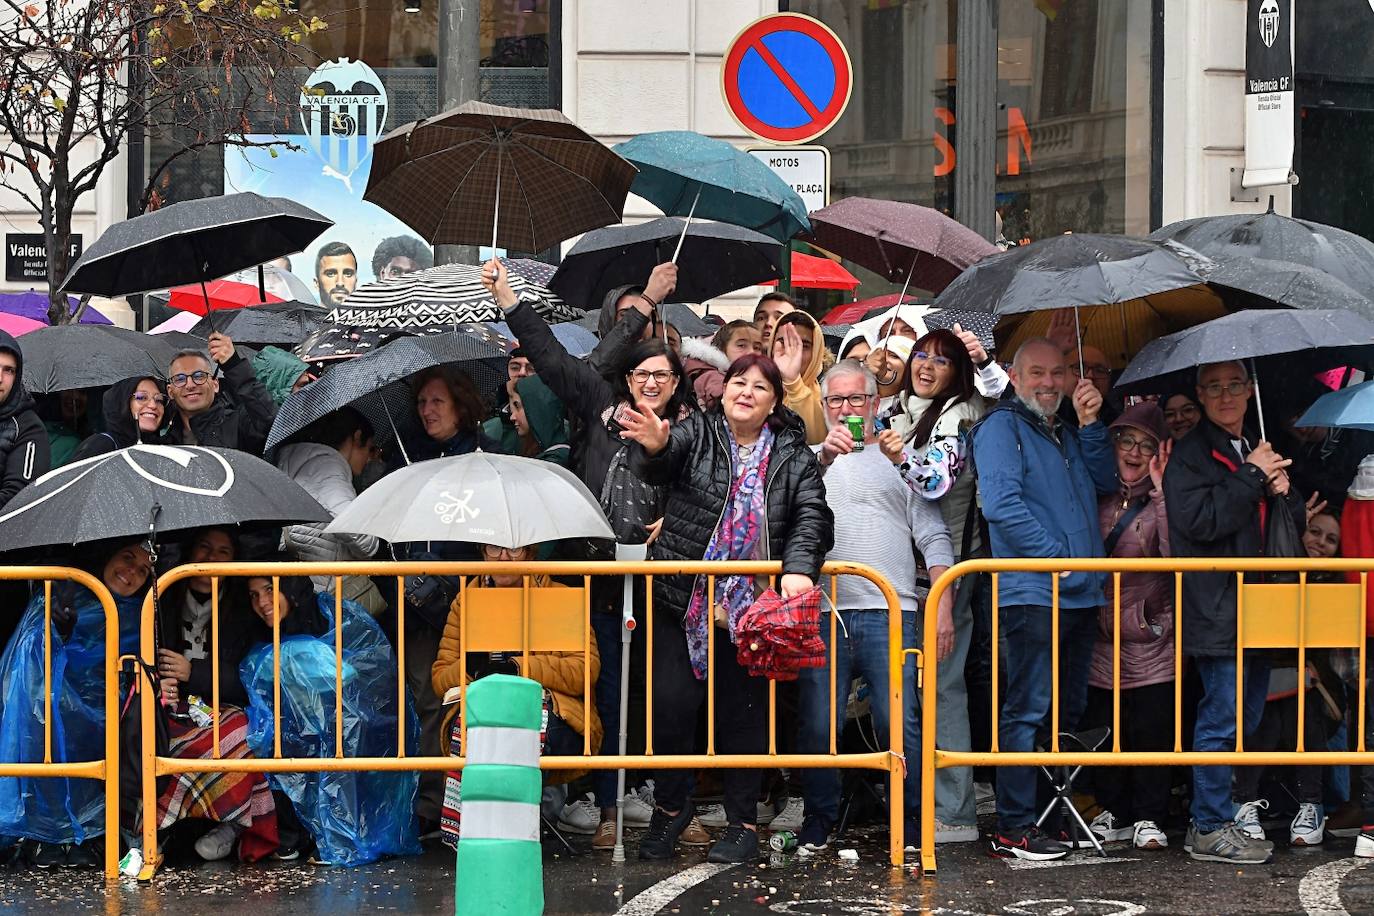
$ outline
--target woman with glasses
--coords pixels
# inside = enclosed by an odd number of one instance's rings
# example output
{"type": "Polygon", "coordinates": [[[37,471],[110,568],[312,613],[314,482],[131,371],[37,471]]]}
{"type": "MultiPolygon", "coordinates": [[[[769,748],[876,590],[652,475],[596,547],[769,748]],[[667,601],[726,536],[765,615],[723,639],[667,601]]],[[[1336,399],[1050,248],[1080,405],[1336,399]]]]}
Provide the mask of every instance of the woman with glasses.
{"type": "MultiPolygon", "coordinates": [[[[728,369],[720,408],[669,425],[644,404],[622,417],[625,438],[633,442],[632,467],[645,481],[669,487],[662,532],[651,551],[650,558],[677,561],[781,560],[782,569],[776,588],[785,600],[802,595],[814,586],[823,560],[833,545],[834,525],[815,454],[808,448],[802,420],[784,406],[784,384],[775,362],[760,354],[738,358],[728,369]]],[[[714,675],[716,746],[725,754],[764,753],[768,739],[768,680],[751,676],[738,659],[733,636],[740,617],[754,602],[760,587],[752,576],[719,575],[711,588],[705,576],[655,577],[653,644],[655,751],[663,754],[690,753],[694,745],[694,723],[707,694],[706,678],[714,675]]],[[[723,772],[727,828],[707,855],[711,862],[752,862],[758,858],[757,820],[762,771],[736,769],[723,772]]],[[[689,773],[660,770],[655,787],[656,809],[638,850],[641,859],[669,859],[694,814],[689,773]]]]}
{"type": "MultiPolygon", "coordinates": [[[[1007,385],[1007,376],[972,333],[937,329],[920,338],[912,348],[904,391],[899,396],[889,430],[880,435],[880,446],[899,467],[916,495],[938,503],[950,534],[956,562],[979,554],[982,546],[975,514],[973,477],[962,474],[969,454],[969,432],[991,405],[979,392],[979,386],[995,398],[1007,385]]],[[[990,682],[990,595],[984,583],[969,577],[947,618],[938,621],[942,632],[952,634],[955,649],[939,665],[938,745],[949,750],[971,749],[969,684],[980,697],[990,682]],[[975,611],[986,619],[967,679],[965,670],[975,635],[975,611]]],[[[937,842],[972,842],[978,839],[972,771],[967,768],[947,768],[936,773],[937,842]]],[[[980,715],[990,708],[987,703],[974,703],[980,715]]]]}
{"type": "MultiPolygon", "coordinates": [[[[1113,724],[1113,658],[1118,598],[1120,610],[1120,735],[1122,751],[1163,751],[1172,748],[1174,724],[1174,584],[1172,574],[1135,572],[1120,575],[1120,595],[1114,595],[1110,577],[1099,617],[1099,631],[1089,676],[1089,700],[1081,723],[1084,728],[1113,724]]],[[[1110,426],[1121,491],[1099,498],[1099,520],[1106,556],[1125,559],[1167,557],[1170,551],[1163,480],[1173,446],[1160,407],[1147,401],[1128,408],[1110,426]]],[[[1157,850],[1169,845],[1162,828],[1168,813],[1171,785],[1168,767],[1103,767],[1094,772],[1096,796],[1103,809],[1090,826],[1102,842],[1130,841],[1136,849],[1157,850]]]]}
{"type": "Polygon", "coordinates": [[[71,460],[77,461],[115,451],[141,442],[147,444],[158,442],[162,436],[168,401],[165,385],[162,381],[149,376],[123,380],[112,385],[106,390],[103,400],[105,431],[91,435],[80,444],[71,460]]]}
{"type": "MultiPolygon", "coordinates": [[[[600,667],[595,640],[590,645],[590,652],[564,651],[531,652],[527,661],[520,651],[486,652],[470,651],[461,655],[463,613],[461,596],[453,602],[432,673],[433,689],[445,702],[446,712],[442,734],[443,753],[459,756],[461,698],[468,684],[488,675],[502,673],[529,678],[544,687],[545,723],[541,731],[543,754],[558,756],[582,754],[585,735],[590,735],[592,748],[600,747],[603,737],[602,725],[595,708],[588,709],[584,701],[584,678],[590,665],[590,680],[596,682],[600,667]]],[[[509,548],[488,544],[482,547],[483,559],[495,565],[491,573],[468,580],[466,589],[494,588],[521,589],[525,578],[520,574],[501,575],[499,564],[527,562],[535,559],[537,545],[509,548]]],[[[460,774],[451,772],[445,798],[444,840],[455,845],[458,838],[458,806],[460,774]]],[[[576,779],[580,773],[563,771],[548,773],[547,784],[562,784],[576,779]]],[[[531,577],[530,588],[563,587],[544,574],[531,577]]],[[[514,593],[505,609],[518,619],[522,603],[518,593],[514,593]]]]}
{"type": "MultiPolygon", "coordinates": [[[[590,364],[570,355],[536,311],[529,293],[517,298],[507,282],[506,268],[498,261],[489,261],[483,269],[483,282],[505,312],[507,322],[543,382],[563,402],[571,420],[572,471],[598,497],[619,543],[635,545],[653,542],[662,524],[667,488],[644,483],[630,471],[628,443],[622,436],[622,418],[640,403],[671,424],[682,422],[697,408],[679,356],[658,338],[634,342],[620,354],[619,371],[606,378],[590,364]]],[[[596,689],[597,709],[603,721],[619,721],[622,587],[618,580],[603,576],[593,578],[593,624],[602,666],[596,689]]],[[[616,782],[614,771],[598,771],[593,780],[595,802],[576,802],[565,811],[559,825],[572,832],[593,834],[592,848],[609,852],[615,846],[616,782]]],[[[636,827],[648,824],[650,789],[642,787],[626,796],[626,823],[636,827]]],[[[630,749],[643,742],[638,724],[645,718],[634,709],[642,704],[641,676],[632,676],[630,749]]],[[[618,749],[617,735],[606,734],[600,753],[613,755],[618,749]]],[[[632,668],[641,670],[642,640],[632,641],[632,668]]],[[[596,559],[611,559],[610,552],[597,544],[581,554],[596,559]]],[[[643,585],[636,585],[636,610],[643,606],[643,585]]],[[[703,829],[693,826],[695,841],[708,841],[703,829]]]]}
{"type": "Polygon", "coordinates": [[[1170,438],[1176,441],[1182,439],[1197,425],[1203,414],[1194,394],[1180,391],[1167,396],[1162,402],[1163,416],[1170,438]]]}

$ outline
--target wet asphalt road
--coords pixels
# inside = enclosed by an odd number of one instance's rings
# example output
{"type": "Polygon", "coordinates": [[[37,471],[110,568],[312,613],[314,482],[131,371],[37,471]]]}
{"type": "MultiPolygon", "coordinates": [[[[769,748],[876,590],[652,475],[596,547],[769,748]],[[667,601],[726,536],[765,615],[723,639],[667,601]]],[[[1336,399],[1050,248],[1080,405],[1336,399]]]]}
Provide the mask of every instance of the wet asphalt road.
{"type": "MultiPolygon", "coordinates": [[[[722,868],[705,864],[705,851],[691,850],[672,863],[610,864],[608,855],[577,857],[546,855],[544,879],[548,914],[771,914],[877,916],[920,912],[950,916],[1134,916],[1145,913],[1215,914],[1374,913],[1374,861],[1352,859],[1353,840],[1332,839],[1316,849],[1279,849],[1272,864],[1244,869],[1189,860],[1176,837],[1171,850],[1146,855],[1124,847],[1110,848],[1110,862],[1090,852],[1079,852],[1059,866],[1027,868],[987,857],[975,844],[941,847],[939,873],[925,880],[914,870],[889,870],[875,830],[853,841],[861,859],[857,865],[840,864],[834,849],[809,859],[791,856],[751,867],[722,868]]],[[[453,853],[433,847],[425,855],[354,869],[325,869],[302,865],[185,865],[168,867],[148,886],[125,880],[107,895],[93,871],[6,871],[0,875],[0,913],[58,913],[81,912],[190,914],[340,914],[358,912],[453,913],[453,853]]]]}

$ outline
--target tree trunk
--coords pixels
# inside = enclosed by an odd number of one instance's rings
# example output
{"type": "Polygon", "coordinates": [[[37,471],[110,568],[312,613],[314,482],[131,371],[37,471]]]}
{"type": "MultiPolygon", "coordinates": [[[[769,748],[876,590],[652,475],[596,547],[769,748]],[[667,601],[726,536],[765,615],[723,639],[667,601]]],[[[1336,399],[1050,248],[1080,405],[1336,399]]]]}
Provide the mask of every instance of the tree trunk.
{"type": "Polygon", "coordinates": [[[67,324],[71,319],[67,295],[59,290],[70,268],[71,260],[69,256],[72,232],[71,207],[60,204],[53,209],[53,217],[45,222],[44,233],[47,250],[47,273],[50,302],[48,312],[49,325],[67,324]]]}

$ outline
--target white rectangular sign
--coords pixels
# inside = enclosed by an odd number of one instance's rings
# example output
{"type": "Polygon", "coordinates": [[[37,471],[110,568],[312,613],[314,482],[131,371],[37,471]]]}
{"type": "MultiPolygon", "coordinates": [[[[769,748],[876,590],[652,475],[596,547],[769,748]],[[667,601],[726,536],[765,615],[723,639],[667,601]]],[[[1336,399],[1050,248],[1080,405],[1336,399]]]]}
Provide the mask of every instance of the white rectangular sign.
{"type": "Polygon", "coordinates": [[[788,147],[750,147],[747,151],[765,164],[791,186],[803,200],[808,213],[821,209],[829,202],[830,157],[828,149],[822,146],[792,146],[788,147]]]}

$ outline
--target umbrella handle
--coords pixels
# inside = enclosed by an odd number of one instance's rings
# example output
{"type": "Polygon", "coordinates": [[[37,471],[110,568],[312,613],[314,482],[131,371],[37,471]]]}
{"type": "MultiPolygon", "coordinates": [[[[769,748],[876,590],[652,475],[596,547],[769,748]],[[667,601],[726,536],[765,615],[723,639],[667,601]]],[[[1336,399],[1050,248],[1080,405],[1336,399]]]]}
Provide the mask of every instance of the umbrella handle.
{"type": "Polygon", "coordinates": [[[499,208],[501,188],[501,171],[503,151],[501,141],[498,137],[496,145],[497,159],[496,188],[493,212],[492,247],[492,258],[496,258],[496,249],[498,236],[499,218],[499,208]]]}
{"type": "Polygon", "coordinates": [[[208,294],[206,282],[202,279],[200,283],[205,304],[207,318],[212,334],[217,332],[217,328],[213,317],[213,309],[208,294]]]}
{"type": "MultiPolygon", "coordinates": [[[[891,336],[897,320],[913,275],[916,260],[914,256],[902,289],[899,295],[894,313],[880,347],[886,352],[887,344],[891,336]]],[[[886,380],[882,379],[878,380],[880,384],[890,384],[897,379],[894,375],[892,378],[886,380]]]]}
{"type": "Polygon", "coordinates": [[[1079,308],[1076,304],[1073,308],[1074,312],[1076,346],[1078,354],[1079,370],[1080,368],[1079,376],[1080,380],[1086,377],[1083,354],[1083,341],[1079,318],[1079,308]]]}
{"type": "Polygon", "coordinates": [[[688,231],[692,223],[695,211],[701,195],[701,187],[699,184],[698,188],[678,242],[671,260],[673,264],[676,264],[688,231]]]}
{"type": "Polygon", "coordinates": [[[1250,374],[1253,384],[1255,399],[1255,404],[1258,418],[1260,435],[1261,441],[1267,441],[1267,437],[1261,396],[1260,385],[1257,375],[1257,367],[1254,358],[1250,358],[1250,374]]]}
{"type": "Polygon", "coordinates": [[[385,398],[382,398],[382,406],[387,416],[388,422],[396,439],[397,445],[400,450],[404,461],[407,466],[411,465],[411,462],[406,451],[404,444],[390,412],[389,406],[386,402],[385,398]]]}

